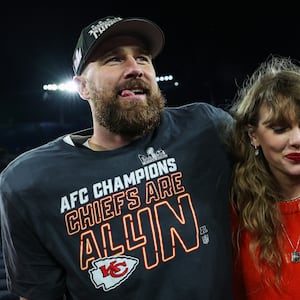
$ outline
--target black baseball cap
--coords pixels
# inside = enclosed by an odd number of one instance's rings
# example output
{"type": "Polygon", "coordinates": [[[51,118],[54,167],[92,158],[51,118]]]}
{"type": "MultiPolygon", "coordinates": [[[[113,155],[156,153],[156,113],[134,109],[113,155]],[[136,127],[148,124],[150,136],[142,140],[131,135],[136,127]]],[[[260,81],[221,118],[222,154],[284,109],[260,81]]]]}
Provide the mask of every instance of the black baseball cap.
{"type": "Polygon", "coordinates": [[[82,72],[88,60],[94,49],[100,45],[102,41],[113,36],[126,35],[131,35],[140,38],[145,44],[154,59],[159,54],[163,47],[165,41],[164,34],[160,27],[152,21],[142,18],[136,18],[134,17],[126,18],[111,16],[109,16],[95,21],[82,29],[73,54],[73,70],[76,75],[80,75],[82,72]]]}

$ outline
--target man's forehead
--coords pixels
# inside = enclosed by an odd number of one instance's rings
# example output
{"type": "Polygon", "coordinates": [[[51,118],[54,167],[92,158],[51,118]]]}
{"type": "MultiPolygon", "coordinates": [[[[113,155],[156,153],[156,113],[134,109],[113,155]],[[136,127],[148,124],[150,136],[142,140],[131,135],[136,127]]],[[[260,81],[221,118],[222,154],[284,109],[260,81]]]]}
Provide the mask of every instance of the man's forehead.
{"type": "Polygon", "coordinates": [[[146,46],[145,44],[140,38],[131,36],[117,36],[108,39],[104,41],[103,42],[100,47],[98,47],[94,50],[93,57],[95,53],[97,56],[101,55],[101,56],[106,54],[108,53],[112,53],[119,52],[124,47],[134,47],[135,49],[139,49],[143,51],[143,52],[147,52],[146,46]]]}

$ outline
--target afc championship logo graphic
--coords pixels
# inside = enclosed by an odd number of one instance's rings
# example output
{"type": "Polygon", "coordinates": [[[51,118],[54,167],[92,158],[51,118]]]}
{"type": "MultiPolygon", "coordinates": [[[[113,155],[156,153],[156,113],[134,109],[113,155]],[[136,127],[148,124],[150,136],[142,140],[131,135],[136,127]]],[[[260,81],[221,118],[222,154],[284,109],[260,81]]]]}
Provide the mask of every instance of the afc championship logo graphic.
{"type": "Polygon", "coordinates": [[[123,255],[124,256],[108,257],[96,260],[92,262],[93,268],[89,270],[90,277],[93,283],[96,288],[100,288],[102,287],[104,291],[108,291],[118,286],[128,278],[133,272],[137,266],[140,261],[136,258],[123,255]]]}
{"type": "Polygon", "coordinates": [[[139,158],[142,164],[145,165],[168,157],[168,156],[164,150],[162,149],[155,150],[153,147],[149,147],[146,151],[146,154],[139,154],[139,158]]]}

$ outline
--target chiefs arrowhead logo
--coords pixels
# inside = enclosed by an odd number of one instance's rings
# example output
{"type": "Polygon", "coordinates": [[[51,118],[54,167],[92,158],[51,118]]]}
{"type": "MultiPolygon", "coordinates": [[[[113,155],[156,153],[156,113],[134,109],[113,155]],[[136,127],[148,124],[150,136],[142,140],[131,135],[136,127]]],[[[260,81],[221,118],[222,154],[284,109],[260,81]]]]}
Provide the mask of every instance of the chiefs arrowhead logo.
{"type": "Polygon", "coordinates": [[[112,257],[107,257],[98,259],[92,262],[93,267],[89,270],[90,278],[96,288],[102,287],[104,291],[108,291],[117,287],[123,282],[132,274],[139,262],[137,258],[126,256],[114,256],[112,257]]]}

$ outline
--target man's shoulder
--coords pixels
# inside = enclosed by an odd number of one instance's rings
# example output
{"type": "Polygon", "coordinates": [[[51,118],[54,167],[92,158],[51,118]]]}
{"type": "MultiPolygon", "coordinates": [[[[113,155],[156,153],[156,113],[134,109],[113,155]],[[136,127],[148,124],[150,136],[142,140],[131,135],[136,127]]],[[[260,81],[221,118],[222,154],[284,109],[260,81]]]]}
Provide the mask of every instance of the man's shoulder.
{"type": "Polygon", "coordinates": [[[228,121],[230,121],[232,118],[228,111],[224,107],[220,106],[216,106],[206,102],[194,102],[186,104],[180,106],[170,107],[166,107],[166,112],[170,114],[177,115],[180,117],[186,117],[184,116],[191,118],[195,117],[197,119],[201,118],[204,119],[210,119],[216,121],[214,120],[220,119],[228,121]]]}
{"type": "Polygon", "coordinates": [[[63,136],[58,138],[41,145],[34,148],[26,151],[22,153],[17,156],[11,161],[8,164],[2,172],[2,174],[8,173],[12,170],[20,169],[24,168],[29,170],[34,168],[35,166],[40,164],[49,160],[49,158],[54,157],[56,149],[58,149],[62,143],[63,136]]]}
{"type": "Polygon", "coordinates": [[[175,107],[169,106],[166,109],[170,111],[178,110],[179,111],[195,111],[193,110],[200,111],[222,111],[227,113],[226,110],[226,108],[220,105],[217,106],[207,102],[192,102],[178,106],[173,106],[175,107]]]}

